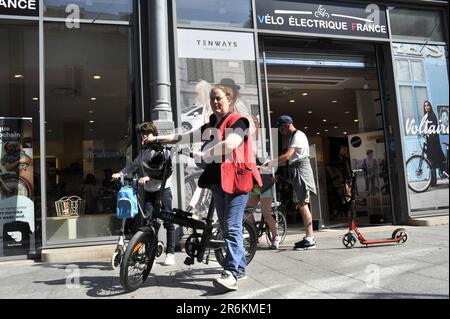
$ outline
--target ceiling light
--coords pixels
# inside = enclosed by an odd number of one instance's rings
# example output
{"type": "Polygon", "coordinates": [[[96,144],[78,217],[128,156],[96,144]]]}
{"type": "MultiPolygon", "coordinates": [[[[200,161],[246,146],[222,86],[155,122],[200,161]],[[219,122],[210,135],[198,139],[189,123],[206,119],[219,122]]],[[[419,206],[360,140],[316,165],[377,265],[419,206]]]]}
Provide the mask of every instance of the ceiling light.
{"type": "Polygon", "coordinates": [[[295,100],[291,100],[288,102],[292,103],[295,103],[295,100]]]}
{"type": "Polygon", "coordinates": [[[330,130],[326,129],[323,131],[327,132],[330,130]]]}
{"type": "Polygon", "coordinates": [[[92,110],[89,110],[88,113],[90,114],[94,114],[96,112],[92,110]]]}
{"type": "Polygon", "coordinates": [[[347,114],[350,114],[350,111],[346,111],[343,113],[347,114]]]}
{"type": "Polygon", "coordinates": [[[357,119],[354,120],[355,124],[356,123],[360,121],[357,119]]]}
{"type": "Polygon", "coordinates": [[[101,76],[99,75],[94,75],[93,78],[97,80],[101,79],[101,76]]]}
{"type": "Polygon", "coordinates": [[[338,126],[334,126],[335,129],[338,129],[338,126]]]}
{"type": "Polygon", "coordinates": [[[315,133],[318,135],[320,135],[320,132],[315,133]]]}
{"type": "Polygon", "coordinates": [[[16,74],[15,73],[14,78],[19,79],[20,78],[24,78],[24,75],[20,74],[16,74]]]}
{"type": "Polygon", "coordinates": [[[338,101],[337,100],[333,100],[333,101],[330,102],[332,103],[338,103],[338,101]]]}
{"type": "Polygon", "coordinates": [[[347,132],[343,132],[344,135],[347,135],[349,133],[347,132]]]}
{"type": "Polygon", "coordinates": [[[308,111],[308,114],[312,114],[313,112],[312,111],[308,111]]]}
{"type": "Polygon", "coordinates": [[[309,128],[306,126],[303,128],[306,130],[309,128]]]}
{"type": "Polygon", "coordinates": [[[96,101],[97,98],[93,97],[91,99],[92,101],[96,101]]]}
{"type": "Polygon", "coordinates": [[[326,122],[327,122],[327,119],[324,119],[321,121],[326,122]]]}
{"type": "Polygon", "coordinates": [[[303,96],[307,96],[309,94],[305,92],[306,93],[302,93],[303,96]]]}
{"type": "Polygon", "coordinates": [[[90,124],[94,123],[94,120],[90,120],[89,123],[92,123],[90,124]]]}
{"type": "Polygon", "coordinates": [[[32,99],[33,101],[37,101],[40,99],[37,97],[33,97],[32,99]]]}

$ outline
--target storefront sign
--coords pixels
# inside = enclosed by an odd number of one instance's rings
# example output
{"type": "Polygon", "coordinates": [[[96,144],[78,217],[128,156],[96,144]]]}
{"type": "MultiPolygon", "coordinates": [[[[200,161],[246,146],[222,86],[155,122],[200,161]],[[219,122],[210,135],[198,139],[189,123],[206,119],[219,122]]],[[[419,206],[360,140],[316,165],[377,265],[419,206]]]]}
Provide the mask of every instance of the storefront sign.
{"type": "Polygon", "coordinates": [[[184,58],[222,59],[231,60],[255,60],[253,34],[237,32],[209,31],[196,30],[178,29],[178,45],[179,57],[184,58]]]}
{"type": "Polygon", "coordinates": [[[0,15],[8,15],[29,16],[39,16],[39,0],[0,0],[0,15]]]}
{"type": "Polygon", "coordinates": [[[363,37],[380,38],[384,39],[388,38],[388,33],[386,13],[384,8],[374,4],[365,5],[345,4],[338,4],[330,2],[308,2],[304,1],[300,2],[286,1],[258,0],[256,2],[257,22],[258,28],[271,30],[333,35],[359,37],[363,37]]]}
{"type": "Polygon", "coordinates": [[[18,247],[25,247],[25,242],[31,233],[35,232],[35,222],[33,196],[33,175],[32,122],[31,118],[0,118],[0,236],[3,242],[3,254],[8,256],[10,252],[17,251],[18,247]]]}

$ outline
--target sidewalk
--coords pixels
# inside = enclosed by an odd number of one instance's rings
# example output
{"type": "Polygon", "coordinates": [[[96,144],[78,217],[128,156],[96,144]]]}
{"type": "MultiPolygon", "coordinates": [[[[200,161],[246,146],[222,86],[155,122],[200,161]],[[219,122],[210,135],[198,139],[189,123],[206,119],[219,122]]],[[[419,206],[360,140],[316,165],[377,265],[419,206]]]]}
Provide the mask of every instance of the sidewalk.
{"type": "MultiPolygon", "coordinates": [[[[353,249],[345,249],[341,241],[346,229],[317,232],[318,245],[317,249],[306,251],[296,251],[292,249],[293,244],[304,236],[302,230],[290,228],[286,240],[278,251],[269,250],[264,238],[262,237],[256,256],[247,269],[248,280],[239,281],[239,291],[222,294],[211,284],[221,269],[215,261],[207,265],[197,263],[189,267],[183,264],[186,255],[180,252],[176,253],[177,265],[168,267],[162,266],[163,257],[157,259],[150,275],[143,287],[132,293],[124,293],[120,285],[119,272],[110,269],[109,261],[105,259],[93,262],[61,263],[8,262],[0,263],[0,298],[24,299],[33,298],[71,298],[180,299],[296,299],[399,298],[449,298],[449,230],[448,225],[421,227],[406,226],[409,236],[408,242],[402,245],[387,245],[364,247],[357,243],[353,249]]],[[[360,230],[369,238],[389,237],[396,226],[365,227],[360,230]]]]}

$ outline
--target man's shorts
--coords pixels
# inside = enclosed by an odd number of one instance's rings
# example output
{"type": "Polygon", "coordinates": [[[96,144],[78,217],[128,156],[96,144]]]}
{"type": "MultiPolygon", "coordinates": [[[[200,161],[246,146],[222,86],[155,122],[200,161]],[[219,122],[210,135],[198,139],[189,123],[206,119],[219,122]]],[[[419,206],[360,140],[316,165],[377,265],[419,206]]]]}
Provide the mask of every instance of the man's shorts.
{"type": "Polygon", "coordinates": [[[251,191],[249,195],[258,196],[261,198],[273,198],[273,186],[267,189],[265,192],[261,193],[261,189],[260,188],[256,183],[251,191]]]}
{"type": "Polygon", "coordinates": [[[297,191],[296,193],[294,190],[293,195],[293,202],[297,204],[299,206],[304,206],[310,203],[310,191],[306,189],[306,186],[303,182],[300,187],[297,191]]]}

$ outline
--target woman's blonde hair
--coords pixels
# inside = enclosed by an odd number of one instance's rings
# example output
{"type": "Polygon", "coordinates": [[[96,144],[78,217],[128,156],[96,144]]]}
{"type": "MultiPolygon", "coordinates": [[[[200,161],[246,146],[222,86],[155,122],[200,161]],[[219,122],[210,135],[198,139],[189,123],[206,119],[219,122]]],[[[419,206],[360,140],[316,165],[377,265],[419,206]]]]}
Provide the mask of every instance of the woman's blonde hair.
{"type": "Polygon", "coordinates": [[[210,95],[213,94],[214,90],[219,89],[225,93],[226,97],[230,99],[231,101],[231,107],[234,111],[235,98],[233,89],[227,86],[221,85],[217,85],[213,87],[210,92],[210,95]]]}

